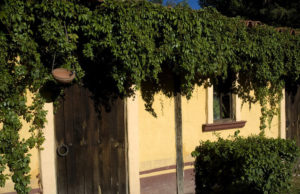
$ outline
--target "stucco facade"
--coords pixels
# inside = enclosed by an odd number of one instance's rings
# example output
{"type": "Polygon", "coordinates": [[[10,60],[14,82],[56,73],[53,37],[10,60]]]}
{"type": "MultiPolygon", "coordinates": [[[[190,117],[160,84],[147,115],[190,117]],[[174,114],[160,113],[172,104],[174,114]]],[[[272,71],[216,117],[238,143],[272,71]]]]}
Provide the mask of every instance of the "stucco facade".
{"type": "MultiPolygon", "coordinates": [[[[153,117],[150,113],[145,110],[143,101],[140,92],[137,95],[138,110],[139,142],[139,163],[140,179],[144,185],[143,187],[152,187],[142,181],[147,178],[147,183],[151,182],[151,177],[154,177],[153,181],[161,175],[175,173],[176,158],[175,143],[175,127],[174,98],[169,98],[161,94],[156,94],[153,107],[158,117],[153,117]]],[[[190,154],[201,141],[209,140],[214,141],[219,137],[226,138],[234,135],[235,130],[240,130],[240,136],[248,136],[260,133],[259,124],[260,126],[260,104],[252,104],[251,107],[246,103],[242,105],[242,100],[235,96],[235,107],[236,121],[246,121],[244,128],[239,128],[205,132],[202,129],[203,124],[213,123],[212,112],[213,107],[212,88],[196,87],[191,99],[182,98],[182,125],[183,157],[185,165],[185,171],[192,168],[193,159],[190,154]]],[[[274,117],[269,127],[265,132],[266,136],[276,138],[278,137],[285,138],[285,121],[284,98],[279,106],[281,110],[279,115],[274,117]]]]}
{"type": "MultiPolygon", "coordinates": [[[[129,192],[133,194],[140,194],[140,183],[142,179],[175,172],[176,159],[175,142],[175,128],[174,99],[167,97],[160,93],[156,95],[153,107],[157,115],[157,117],[146,111],[140,91],[139,90],[134,98],[129,98],[125,101],[126,106],[127,144],[128,156],[129,192]]],[[[233,135],[237,129],[228,129],[215,132],[203,132],[202,125],[213,122],[212,115],[212,88],[196,87],[191,99],[182,98],[182,125],[183,157],[186,170],[192,169],[193,158],[191,157],[191,153],[201,140],[217,140],[217,135],[226,138],[233,135]]],[[[43,191],[44,194],[56,194],[56,152],[53,111],[53,103],[46,103],[45,108],[48,112],[47,119],[48,121],[44,130],[46,140],[43,146],[44,150],[31,149],[30,153],[32,154],[30,167],[31,167],[31,185],[33,192],[43,191]]],[[[240,129],[240,135],[247,136],[260,133],[259,128],[260,106],[257,104],[252,104],[250,109],[247,103],[242,106],[241,100],[237,98],[235,102],[236,104],[236,121],[243,120],[247,122],[244,127],[240,129]]],[[[266,136],[276,138],[278,137],[285,138],[284,98],[280,105],[280,115],[274,117],[270,127],[266,131],[266,136]]],[[[8,180],[6,186],[0,189],[0,193],[9,193],[14,191],[12,182],[8,180]]],[[[28,124],[24,122],[23,131],[28,128],[28,124]]],[[[26,133],[21,131],[21,136],[26,137],[26,133]]]]}

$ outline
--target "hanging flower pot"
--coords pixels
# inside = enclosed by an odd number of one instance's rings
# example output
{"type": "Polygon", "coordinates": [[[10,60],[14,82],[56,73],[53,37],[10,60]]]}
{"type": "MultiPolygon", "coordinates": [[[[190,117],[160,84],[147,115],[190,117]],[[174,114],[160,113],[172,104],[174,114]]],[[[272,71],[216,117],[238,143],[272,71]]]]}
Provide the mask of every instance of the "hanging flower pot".
{"type": "MultiPolygon", "coordinates": [[[[56,80],[61,83],[66,84],[70,83],[74,80],[75,76],[75,68],[73,63],[71,63],[71,65],[73,69],[73,71],[71,71],[65,68],[54,68],[55,64],[56,52],[55,52],[53,57],[52,66],[52,74],[55,80],[56,80]]],[[[66,26],[66,25],[64,22],[64,26],[66,38],[67,42],[69,42],[68,34],[66,26]]]]}
{"type": "Polygon", "coordinates": [[[54,68],[55,64],[56,53],[54,53],[54,55],[52,65],[52,75],[54,78],[56,80],[61,83],[67,84],[72,82],[75,77],[75,69],[73,65],[72,65],[74,70],[72,71],[69,70],[65,68],[54,68]]]}
{"type": "Polygon", "coordinates": [[[75,72],[69,70],[64,68],[56,68],[52,70],[52,74],[53,76],[58,82],[66,84],[69,83],[71,83],[75,77],[75,72]]]}

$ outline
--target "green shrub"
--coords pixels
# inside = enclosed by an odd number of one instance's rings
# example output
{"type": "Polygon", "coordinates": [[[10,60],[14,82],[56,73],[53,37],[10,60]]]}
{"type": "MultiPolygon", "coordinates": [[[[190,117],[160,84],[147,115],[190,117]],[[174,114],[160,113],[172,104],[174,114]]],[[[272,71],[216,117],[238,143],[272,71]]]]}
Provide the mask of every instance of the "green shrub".
{"type": "Polygon", "coordinates": [[[299,154],[298,148],[294,142],[290,140],[268,138],[261,136],[252,136],[247,138],[235,137],[233,139],[227,140],[220,138],[215,142],[207,141],[203,142],[193,151],[192,156],[196,158],[195,163],[195,175],[196,193],[202,193],[206,194],[213,193],[244,193],[253,193],[257,194],[262,193],[288,193],[294,165],[299,154]]]}

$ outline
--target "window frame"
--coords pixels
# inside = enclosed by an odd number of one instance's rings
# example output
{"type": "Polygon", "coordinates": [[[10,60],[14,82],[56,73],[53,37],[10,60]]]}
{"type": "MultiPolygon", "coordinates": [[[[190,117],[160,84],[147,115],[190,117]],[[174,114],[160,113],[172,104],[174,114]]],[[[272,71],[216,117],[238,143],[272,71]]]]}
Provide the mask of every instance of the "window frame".
{"type": "Polygon", "coordinates": [[[207,111],[206,109],[207,115],[207,123],[202,125],[202,131],[205,132],[220,130],[228,129],[243,128],[245,125],[246,121],[241,120],[241,101],[236,94],[232,94],[232,99],[234,102],[232,107],[232,111],[234,112],[235,117],[234,121],[233,119],[222,119],[219,121],[215,121],[214,123],[213,112],[213,86],[211,86],[206,89],[207,95],[207,111]]]}

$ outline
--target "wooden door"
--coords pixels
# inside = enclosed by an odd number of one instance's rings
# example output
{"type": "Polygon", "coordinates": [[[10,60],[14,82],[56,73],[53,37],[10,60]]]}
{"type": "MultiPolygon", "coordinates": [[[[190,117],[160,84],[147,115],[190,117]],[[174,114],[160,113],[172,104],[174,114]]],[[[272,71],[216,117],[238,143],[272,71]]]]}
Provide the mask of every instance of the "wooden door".
{"type": "Polygon", "coordinates": [[[299,147],[300,147],[300,88],[299,86],[296,94],[288,93],[286,93],[286,134],[288,139],[294,139],[299,147]]]}
{"type": "Polygon", "coordinates": [[[125,124],[124,105],[124,101],[118,99],[107,113],[102,107],[100,115],[96,110],[94,100],[90,97],[92,96],[88,89],[75,85],[66,89],[64,99],[55,115],[55,126],[57,154],[57,186],[58,194],[122,194],[127,192],[126,157],[125,124]]]}

